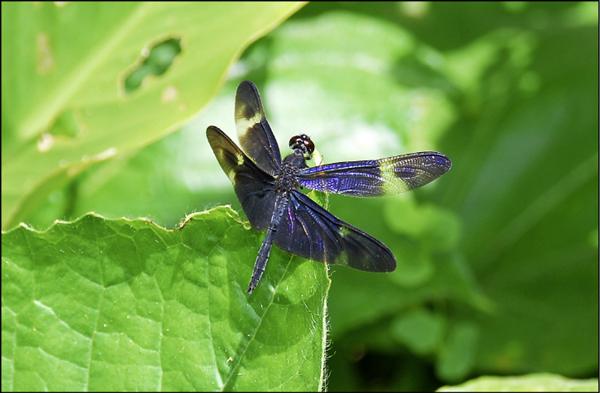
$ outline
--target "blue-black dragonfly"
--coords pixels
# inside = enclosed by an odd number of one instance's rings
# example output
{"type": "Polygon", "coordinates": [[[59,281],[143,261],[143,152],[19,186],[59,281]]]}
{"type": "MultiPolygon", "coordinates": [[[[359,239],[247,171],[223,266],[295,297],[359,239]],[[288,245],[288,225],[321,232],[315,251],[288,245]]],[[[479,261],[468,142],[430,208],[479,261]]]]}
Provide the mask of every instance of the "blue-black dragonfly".
{"type": "Polygon", "coordinates": [[[231,181],[241,205],[253,228],[267,231],[257,256],[247,292],[252,293],[263,275],[273,244],[291,253],[322,262],[345,265],[362,270],[376,272],[390,272],[396,268],[396,260],[390,250],[381,242],[357,228],[335,217],[300,191],[303,188],[325,192],[355,196],[377,196],[414,189],[430,182],[448,171],[452,162],[441,153],[431,151],[406,154],[375,160],[351,161],[308,167],[307,163],[314,151],[314,144],[306,134],[294,135],[288,143],[293,152],[282,160],[278,144],[266,119],[258,90],[252,82],[244,81],[238,86],[235,102],[235,121],[242,150],[222,131],[213,125],[207,128],[207,138],[220,165],[231,181]]]}

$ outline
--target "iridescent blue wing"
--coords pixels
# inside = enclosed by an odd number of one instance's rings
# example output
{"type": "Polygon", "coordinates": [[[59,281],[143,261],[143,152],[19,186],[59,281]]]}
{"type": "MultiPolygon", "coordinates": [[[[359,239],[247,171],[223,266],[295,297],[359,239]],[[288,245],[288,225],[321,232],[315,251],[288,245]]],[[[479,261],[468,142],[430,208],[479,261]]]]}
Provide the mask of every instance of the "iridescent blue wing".
{"type": "Polygon", "coordinates": [[[437,152],[419,152],[375,160],[343,162],[330,164],[303,169],[297,176],[300,185],[318,191],[356,196],[378,196],[386,194],[393,194],[413,189],[429,183],[449,170],[452,162],[445,156],[437,152]]]}
{"type": "Polygon", "coordinates": [[[256,87],[251,81],[243,81],[238,87],[236,95],[235,106],[235,118],[238,137],[242,148],[251,159],[264,171],[272,175],[276,174],[281,165],[281,157],[279,147],[271,129],[266,119],[260,97],[256,87]]]}
{"type": "Polygon", "coordinates": [[[297,191],[291,191],[290,199],[273,239],[274,244],[287,251],[307,258],[332,264],[341,264],[362,270],[378,272],[386,272],[393,271],[396,266],[395,258],[391,252],[384,244],[353,226],[340,220],[325,210],[305,195],[297,191]]]}
{"type": "Polygon", "coordinates": [[[270,222],[275,201],[274,179],[255,165],[235,144],[225,133],[216,127],[210,126],[207,130],[207,137],[210,145],[220,165],[231,181],[234,187],[237,196],[247,217],[254,228],[259,229],[266,229],[270,222]]]}

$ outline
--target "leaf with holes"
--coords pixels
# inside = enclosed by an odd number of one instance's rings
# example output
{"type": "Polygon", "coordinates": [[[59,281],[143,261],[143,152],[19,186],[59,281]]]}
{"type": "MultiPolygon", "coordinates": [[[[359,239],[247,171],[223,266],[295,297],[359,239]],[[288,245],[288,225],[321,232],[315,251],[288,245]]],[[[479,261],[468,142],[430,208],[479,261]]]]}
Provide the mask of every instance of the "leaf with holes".
{"type": "Polygon", "coordinates": [[[267,4],[245,3],[74,3],[68,2],[40,3],[2,3],[2,97],[2,182],[2,227],[7,228],[28,217],[49,193],[92,164],[136,149],[157,140],[183,123],[204,106],[215,93],[229,67],[244,47],[273,28],[303,4],[301,3],[275,3],[267,4]]]}
{"type": "Polygon", "coordinates": [[[37,232],[22,225],[2,235],[2,390],[240,390],[251,391],[284,390],[322,390],[325,341],[325,303],[329,282],[324,265],[303,260],[274,248],[265,277],[253,295],[249,298],[245,292],[261,237],[246,227],[232,208],[220,207],[190,216],[182,227],[170,231],[145,220],[109,220],[90,214],[70,223],[59,223],[44,232],[37,232]]]}

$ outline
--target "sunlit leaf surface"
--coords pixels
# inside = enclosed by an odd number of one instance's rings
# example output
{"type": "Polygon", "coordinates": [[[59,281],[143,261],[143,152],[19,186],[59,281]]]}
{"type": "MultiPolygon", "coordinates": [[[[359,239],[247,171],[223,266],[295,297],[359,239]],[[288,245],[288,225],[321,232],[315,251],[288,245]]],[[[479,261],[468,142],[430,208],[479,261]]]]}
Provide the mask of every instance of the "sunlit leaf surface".
{"type": "Polygon", "coordinates": [[[260,242],[259,236],[247,227],[230,208],[222,207],[190,216],[182,228],[167,230],[146,220],[106,220],[96,215],[87,215],[71,223],[59,223],[42,233],[21,226],[2,235],[2,390],[171,390],[314,391],[322,388],[325,342],[325,303],[329,282],[324,265],[296,258],[274,249],[264,279],[250,298],[245,291],[260,242]]]}

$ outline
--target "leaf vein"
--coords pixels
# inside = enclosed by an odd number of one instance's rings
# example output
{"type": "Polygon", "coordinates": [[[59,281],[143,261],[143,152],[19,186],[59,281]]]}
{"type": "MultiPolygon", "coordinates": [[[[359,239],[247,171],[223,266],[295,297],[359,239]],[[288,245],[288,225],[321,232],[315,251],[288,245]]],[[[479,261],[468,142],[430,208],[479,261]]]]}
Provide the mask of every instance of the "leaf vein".
{"type": "Polygon", "coordinates": [[[290,257],[284,271],[276,285],[275,290],[273,293],[269,302],[265,308],[265,310],[260,319],[251,337],[242,351],[239,356],[236,356],[237,362],[231,370],[227,379],[225,382],[223,391],[231,391],[232,387],[229,384],[232,378],[238,370],[247,351],[250,346],[254,341],[258,332],[259,331],[266,316],[271,307],[274,302],[275,297],[280,284],[283,279],[287,274],[291,262],[294,257],[292,254],[290,257]]]}

